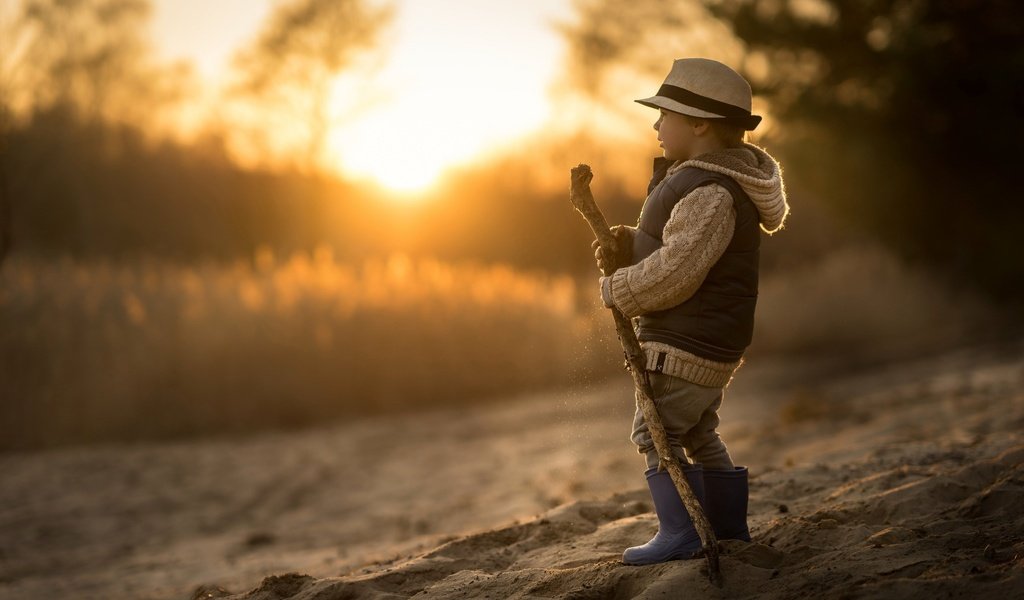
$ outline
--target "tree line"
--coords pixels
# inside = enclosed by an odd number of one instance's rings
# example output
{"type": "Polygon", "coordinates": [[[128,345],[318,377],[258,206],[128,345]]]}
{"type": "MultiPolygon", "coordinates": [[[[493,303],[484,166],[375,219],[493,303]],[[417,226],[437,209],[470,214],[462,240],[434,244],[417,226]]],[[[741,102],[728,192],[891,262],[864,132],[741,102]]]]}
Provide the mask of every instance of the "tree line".
{"type": "MultiPolygon", "coordinates": [[[[565,205],[564,190],[537,176],[540,162],[562,161],[564,170],[601,148],[601,141],[544,140],[521,156],[467,168],[436,191],[432,201],[409,205],[380,202],[378,192],[322,173],[315,163],[325,127],[326,82],[350,66],[358,53],[376,51],[393,11],[358,1],[295,0],[278,4],[257,36],[237,53],[235,79],[223,99],[302,124],[296,138],[266,152],[289,160],[243,167],[232,158],[234,145],[260,146],[260,122],[210,120],[205,134],[185,143],[164,134],[195,81],[187,66],[158,62],[143,31],[150,5],[144,0],[25,0],[5,40],[16,40],[0,61],[0,236],[0,252],[117,256],[148,254],[180,258],[248,256],[261,244],[286,252],[328,243],[343,257],[395,251],[425,253],[453,259],[507,262],[529,268],[580,270],[587,268],[586,229],[565,205]]],[[[738,65],[769,109],[771,150],[782,158],[794,198],[793,226],[774,245],[788,261],[858,235],[878,238],[904,256],[956,282],[1014,302],[1024,298],[1024,254],[1014,244],[1024,209],[1012,184],[1016,142],[1024,121],[1024,6],[1009,0],[974,3],[951,0],[830,0],[763,2],[728,0],[667,4],[653,0],[578,0],[573,21],[559,26],[568,44],[566,69],[572,89],[597,103],[624,102],[615,74],[625,70],[657,79],[677,56],[704,54],[738,65]]],[[[611,180],[601,196],[616,222],[633,222],[642,191],[611,180]]]]}

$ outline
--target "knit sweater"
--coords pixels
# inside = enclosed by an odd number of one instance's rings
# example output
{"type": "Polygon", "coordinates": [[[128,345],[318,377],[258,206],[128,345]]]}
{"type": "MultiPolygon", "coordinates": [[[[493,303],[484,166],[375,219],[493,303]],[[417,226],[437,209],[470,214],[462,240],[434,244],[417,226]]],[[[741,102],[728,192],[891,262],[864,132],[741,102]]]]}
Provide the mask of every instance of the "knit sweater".
{"type": "MultiPolygon", "coordinates": [[[[676,306],[691,297],[699,288],[710,270],[722,255],[732,239],[736,217],[731,194],[717,183],[694,189],[675,205],[662,233],[663,246],[637,264],[617,270],[608,281],[606,290],[611,300],[626,316],[631,317],[676,306]]],[[[674,165],[669,170],[668,177],[683,167],[694,167],[727,175],[740,185],[758,210],[761,229],[770,234],[781,229],[789,211],[780,166],[767,152],[749,143],[741,147],[714,151],[674,165]]],[[[659,353],[664,353],[662,372],[702,385],[720,388],[726,385],[741,362],[719,362],[699,357],[664,343],[642,342],[650,368],[654,368],[659,353]]]]}

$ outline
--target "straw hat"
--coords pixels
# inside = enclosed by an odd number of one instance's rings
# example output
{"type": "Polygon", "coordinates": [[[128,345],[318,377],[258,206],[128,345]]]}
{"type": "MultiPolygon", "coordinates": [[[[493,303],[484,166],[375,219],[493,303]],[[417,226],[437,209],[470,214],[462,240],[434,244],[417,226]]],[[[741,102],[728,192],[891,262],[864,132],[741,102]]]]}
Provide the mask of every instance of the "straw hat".
{"type": "Polygon", "coordinates": [[[671,70],[656,95],[650,98],[635,100],[641,104],[654,108],[661,108],[689,116],[713,119],[724,119],[747,130],[754,130],[761,120],[760,116],[751,114],[752,93],[749,83],[734,70],[718,61],[702,58],[675,59],[671,70]]]}

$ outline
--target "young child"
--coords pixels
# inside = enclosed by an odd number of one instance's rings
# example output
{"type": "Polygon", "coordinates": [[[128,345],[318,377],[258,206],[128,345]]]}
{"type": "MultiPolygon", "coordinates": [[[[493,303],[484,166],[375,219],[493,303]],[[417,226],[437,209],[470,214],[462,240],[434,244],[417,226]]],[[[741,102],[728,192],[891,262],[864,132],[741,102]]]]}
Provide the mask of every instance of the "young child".
{"type": "MultiPolygon", "coordinates": [[[[745,131],[753,130],[762,118],[751,114],[751,87],[738,73],[720,62],[701,58],[677,59],[656,96],[636,101],[661,111],[654,125],[665,156],[655,160],[654,173],[636,228],[617,226],[614,230],[618,247],[612,260],[620,268],[600,283],[605,306],[617,306],[626,316],[637,319],[637,334],[645,353],[656,405],[673,448],[719,539],[751,540],[746,522],[748,491],[746,467],[736,467],[717,431],[723,393],[751,340],[758,283],[760,229],[772,234],[781,228],[789,210],[778,163],[762,149],[744,142],[745,131]]],[[[659,532],[645,545],[625,549],[623,563],[649,564],[693,556],[702,545],[667,471],[662,468],[640,408],[635,414],[631,439],[646,458],[646,475],[659,523],[659,532]]],[[[605,266],[603,252],[597,251],[599,266],[605,266]]]]}

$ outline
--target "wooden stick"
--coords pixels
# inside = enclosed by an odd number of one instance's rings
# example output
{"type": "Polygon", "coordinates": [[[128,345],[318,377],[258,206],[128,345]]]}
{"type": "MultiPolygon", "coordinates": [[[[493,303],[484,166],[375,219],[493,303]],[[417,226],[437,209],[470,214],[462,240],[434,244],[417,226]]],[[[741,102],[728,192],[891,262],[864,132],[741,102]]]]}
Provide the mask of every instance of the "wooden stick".
{"type": "MultiPolygon", "coordinates": [[[[719,567],[717,539],[706,516],[685,477],[677,457],[673,453],[665,430],[653,400],[654,396],[646,367],[646,358],[640,346],[631,322],[618,308],[613,306],[611,310],[618,336],[623,347],[639,399],[639,404],[661,462],[667,470],[700,537],[707,562],[709,579],[717,586],[722,586],[722,578],[719,567]]],[[[571,170],[570,202],[581,213],[593,231],[606,258],[614,256],[615,239],[589,188],[593,175],[589,165],[581,164],[571,170]]],[[[618,266],[607,260],[603,271],[605,276],[611,276],[618,266]]]]}

